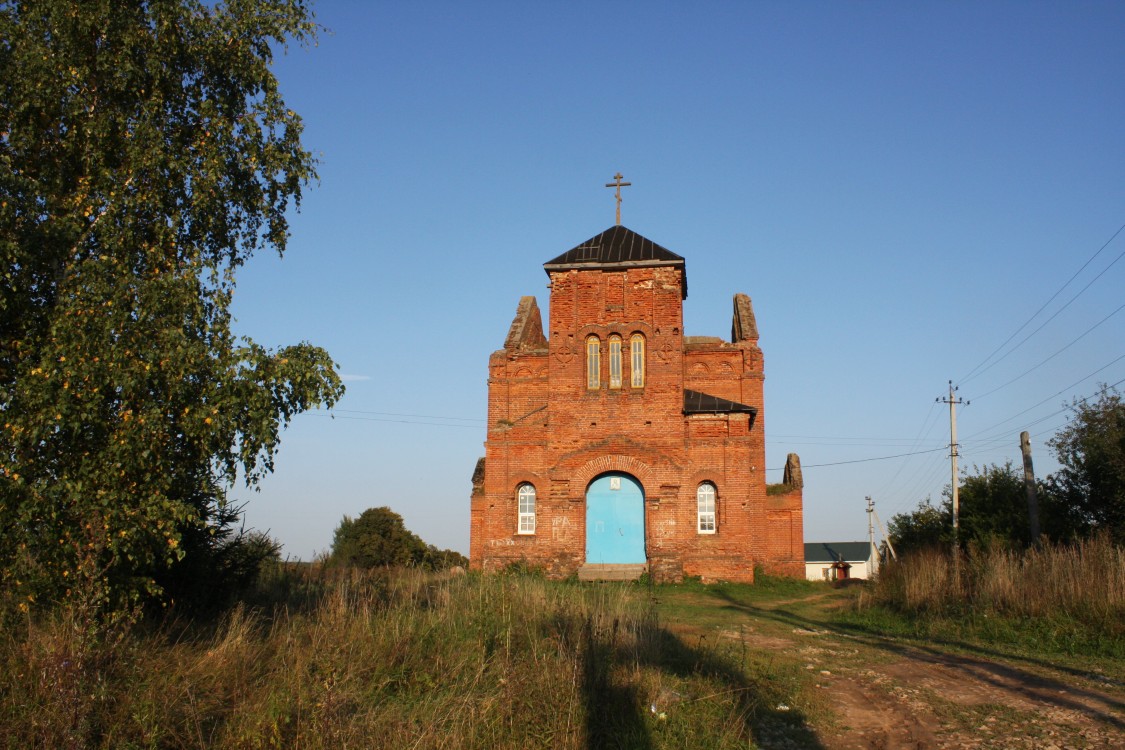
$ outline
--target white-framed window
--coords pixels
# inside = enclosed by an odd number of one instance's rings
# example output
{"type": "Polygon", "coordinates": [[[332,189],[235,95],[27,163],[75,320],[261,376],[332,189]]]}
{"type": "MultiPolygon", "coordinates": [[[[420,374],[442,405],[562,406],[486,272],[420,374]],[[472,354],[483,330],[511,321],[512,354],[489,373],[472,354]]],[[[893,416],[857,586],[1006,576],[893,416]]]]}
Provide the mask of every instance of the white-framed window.
{"type": "Polygon", "coordinates": [[[631,336],[630,342],[631,360],[631,386],[634,388],[642,388],[645,384],[645,338],[641,333],[636,333],[631,336]]]}
{"type": "Polygon", "coordinates": [[[609,387],[612,389],[620,389],[622,385],[622,341],[619,335],[614,334],[609,337],[609,387]]]}
{"type": "Polygon", "coordinates": [[[534,486],[528,483],[524,483],[519,486],[517,493],[518,499],[518,534],[534,534],[536,522],[536,491],[534,486]]]}
{"type": "Polygon", "coordinates": [[[601,384],[600,379],[600,339],[596,336],[592,335],[586,338],[586,359],[587,389],[592,390],[599,389],[601,384]]]}
{"type": "Polygon", "coordinates": [[[716,489],[713,483],[704,482],[697,488],[697,529],[699,534],[714,534],[716,530],[716,489]]]}

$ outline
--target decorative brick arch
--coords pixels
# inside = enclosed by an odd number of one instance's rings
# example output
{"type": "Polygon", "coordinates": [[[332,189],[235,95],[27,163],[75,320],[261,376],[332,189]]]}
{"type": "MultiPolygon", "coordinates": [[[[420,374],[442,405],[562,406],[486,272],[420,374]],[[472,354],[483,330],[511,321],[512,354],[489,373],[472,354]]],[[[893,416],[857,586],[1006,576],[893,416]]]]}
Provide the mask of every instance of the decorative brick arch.
{"type": "Polygon", "coordinates": [[[536,473],[525,471],[518,471],[513,473],[509,477],[509,486],[507,491],[510,499],[514,500],[516,492],[521,484],[529,484],[536,488],[536,491],[540,493],[545,492],[549,483],[542,477],[536,473]]]}
{"type": "Polygon", "coordinates": [[[651,467],[632,456],[616,454],[601,456],[588,462],[582,466],[571,476],[571,492],[584,494],[588,485],[595,477],[608,472],[620,472],[628,474],[636,478],[641,484],[646,494],[653,493],[655,486],[654,474],[651,467]]]}

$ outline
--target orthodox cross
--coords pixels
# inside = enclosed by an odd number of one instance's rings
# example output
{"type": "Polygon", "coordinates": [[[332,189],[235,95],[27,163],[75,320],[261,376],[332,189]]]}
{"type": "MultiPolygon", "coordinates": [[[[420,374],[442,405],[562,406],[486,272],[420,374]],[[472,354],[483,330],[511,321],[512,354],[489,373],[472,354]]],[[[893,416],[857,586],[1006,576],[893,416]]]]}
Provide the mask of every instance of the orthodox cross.
{"type": "Polygon", "coordinates": [[[616,209],[616,224],[621,226],[621,204],[622,200],[620,188],[626,186],[631,186],[631,182],[622,182],[623,175],[619,172],[614,175],[615,183],[606,183],[605,187],[615,187],[616,209]]]}

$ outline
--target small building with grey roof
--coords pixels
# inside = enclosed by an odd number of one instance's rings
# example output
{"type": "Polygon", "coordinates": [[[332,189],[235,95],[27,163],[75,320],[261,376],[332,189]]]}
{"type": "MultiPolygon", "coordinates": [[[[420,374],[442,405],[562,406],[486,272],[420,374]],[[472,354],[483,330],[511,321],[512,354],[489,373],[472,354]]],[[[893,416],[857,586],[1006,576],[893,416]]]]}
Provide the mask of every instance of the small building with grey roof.
{"type": "Polygon", "coordinates": [[[872,578],[877,571],[879,557],[869,541],[858,542],[808,542],[804,544],[806,579],[814,581],[832,581],[852,579],[866,580],[872,578]]]}

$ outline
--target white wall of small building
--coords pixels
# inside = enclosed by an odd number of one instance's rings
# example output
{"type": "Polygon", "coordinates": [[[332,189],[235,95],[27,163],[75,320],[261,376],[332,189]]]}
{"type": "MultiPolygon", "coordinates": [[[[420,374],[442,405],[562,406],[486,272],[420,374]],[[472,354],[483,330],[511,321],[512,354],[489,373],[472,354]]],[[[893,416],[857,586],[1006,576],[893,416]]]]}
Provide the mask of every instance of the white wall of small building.
{"type": "MultiPolygon", "coordinates": [[[[832,580],[830,572],[827,578],[824,571],[831,570],[833,563],[827,562],[818,562],[814,563],[806,563],[806,579],[812,581],[819,581],[832,580]]],[[[873,566],[870,561],[848,561],[851,566],[848,572],[849,579],[861,579],[865,580],[873,577],[874,571],[873,566]]]]}

